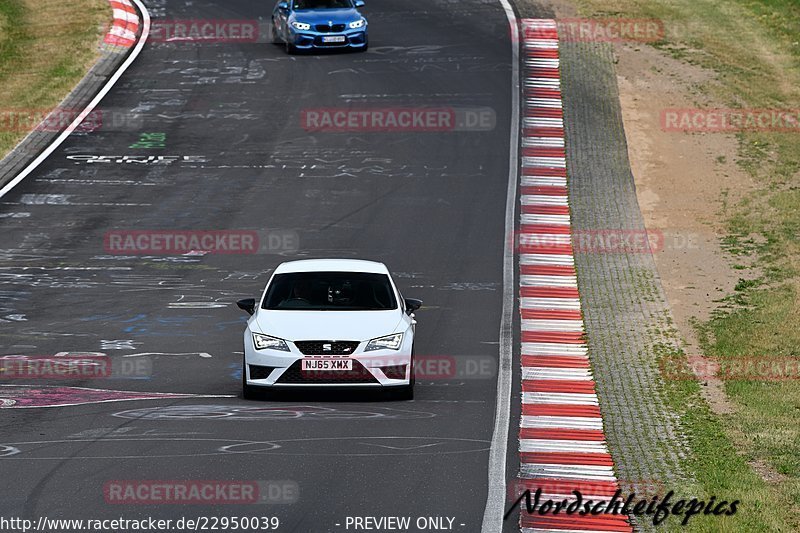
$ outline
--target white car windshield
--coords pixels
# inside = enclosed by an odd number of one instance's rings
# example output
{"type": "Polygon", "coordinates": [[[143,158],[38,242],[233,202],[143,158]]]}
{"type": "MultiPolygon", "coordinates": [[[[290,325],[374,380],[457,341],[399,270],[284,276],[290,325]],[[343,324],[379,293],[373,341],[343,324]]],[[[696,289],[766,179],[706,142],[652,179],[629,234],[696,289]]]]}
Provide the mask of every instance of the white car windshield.
{"type": "Polygon", "coordinates": [[[302,272],[275,275],[269,287],[261,308],[268,310],[338,311],[391,310],[397,308],[397,302],[388,275],[375,273],[341,272],[302,272]]]}

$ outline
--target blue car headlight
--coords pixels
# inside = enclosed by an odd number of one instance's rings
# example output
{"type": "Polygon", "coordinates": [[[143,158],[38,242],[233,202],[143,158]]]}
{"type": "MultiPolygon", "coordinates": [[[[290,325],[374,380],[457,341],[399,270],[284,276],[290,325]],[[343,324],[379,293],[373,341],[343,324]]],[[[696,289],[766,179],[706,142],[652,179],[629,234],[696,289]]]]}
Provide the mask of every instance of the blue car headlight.
{"type": "Polygon", "coordinates": [[[306,30],[310,30],[311,26],[310,24],[296,21],[293,21],[291,24],[295,29],[303,31],[306,30]]]}
{"type": "Polygon", "coordinates": [[[349,28],[352,29],[357,29],[363,27],[366,23],[365,19],[362,18],[362,19],[352,22],[349,23],[349,28]]]}

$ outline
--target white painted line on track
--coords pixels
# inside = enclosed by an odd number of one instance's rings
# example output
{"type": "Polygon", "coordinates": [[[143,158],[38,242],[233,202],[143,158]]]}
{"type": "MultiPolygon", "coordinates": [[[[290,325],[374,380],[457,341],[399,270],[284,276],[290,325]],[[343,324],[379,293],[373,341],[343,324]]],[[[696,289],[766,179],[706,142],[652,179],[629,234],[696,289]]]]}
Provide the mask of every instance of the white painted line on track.
{"type": "Polygon", "coordinates": [[[524,45],[526,48],[545,49],[558,49],[558,39],[526,39],[524,45]]]}
{"type": "Polygon", "coordinates": [[[541,147],[560,148],[564,148],[564,139],[556,137],[525,137],[522,142],[523,147],[541,147]]]}
{"type": "Polygon", "coordinates": [[[131,13],[120,9],[114,8],[112,11],[114,20],[121,20],[125,22],[139,24],[139,19],[135,13],[131,13]]]}
{"type": "Polygon", "coordinates": [[[580,300],[577,298],[551,298],[529,297],[522,297],[520,300],[520,307],[524,309],[565,310],[580,310],[580,300]]]}
{"type": "MultiPolygon", "coordinates": [[[[549,224],[569,226],[570,222],[569,215],[531,214],[523,214],[520,221],[524,224],[549,224]]],[[[569,256],[571,260],[569,264],[573,264],[572,256],[569,256]]]]}
{"type": "Polygon", "coordinates": [[[521,327],[522,331],[550,331],[573,332],[584,332],[584,325],[582,320],[556,320],[534,319],[523,319],[521,327]]]}
{"type": "Polygon", "coordinates": [[[529,392],[522,392],[522,404],[557,404],[588,405],[596,406],[600,404],[596,394],[557,393],[529,392]]]}
{"type": "Polygon", "coordinates": [[[531,127],[554,128],[563,129],[564,126],[563,119],[559,118],[535,117],[526,117],[523,121],[525,127],[531,127]]]}
{"type": "Polygon", "coordinates": [[[565,206],[568,205],[568,196],[540,195],[521,195],[521,201],[522,205],[561,205],[565,206]]]}
{"type": "Polygon", "coordinates": [[[535,232],[519,232],[519,245],[538,245],[542,246],[563,245],[569,245],[572,241],[571,235],[567,234],[533,233],[535,232]]]}
{"type": "Polygon", "coordinates": [[[520,439],[519,451],[524,452],[556,452],[579,453],[608,453],[608,447],[603,441],[588,441],[562,440],[548,439],[520,439]]]}
{"type": "Polygon", "coordinates": [[[592,373],[589,369],[573,368],[559,368],[537,367],[522,367],[522,380],[564,380],[587,381],[593,381],[592,373]]]}
{"type": "Polygon", "coordinates": [[[574,258],[572,255],[558,254],[520,254],[521,261],[519,262],[523,265],[541,265],[564,266],[574,266],[574,258]]]}
{"type": "Polygon", "coordinates": [[[561,84],[559,79],[555,78],[530,78],[524,82],[525,87],[536,88],[541,88],[560,89],[561,84]]]}
{"type": "Polygon", "coordinates": [[[602,430],[602,419],[598,417],[566,417],[544,416],[533,416],[523,415],[521,418],[521,427],[526,428],[567,429],[581,429],[602,430]]]}
{"type": "Polygon", "coordinates": [[[549,19],[522,19],[521,23],[523,28],[526,30],[531,29],[557,29],[557,24],[555,20],[549,19]]]}
{"type": "MultiPolygon", "coordinates": [[[[526,104],[532,107],[551,108],[562,109],[562,100],[555,98],[526,98],[526,104]]],[[[559,139],[562,143],[563,146],[563,139],[559,139]]]]}
{"type": "Polygon", "coordinates": [[[136,36],[134,32],[119,26],[114,26],[109,30],[108,34],[113,35],[127,39],[131,40],[135,40],[136,36]]]}
{"type": "MultiPolygon", "coordinates": [[[[506,498],[506,461],[511,410],[511,396],[513,365],[513,326],[516,294],[514,250],[512,246],[505,246],[503,254],[503,302],[499,337],[500,342],[498,368],[497,391],[494,425],[489,453],[488,474],[488,494],[481,527],[481,533],[502,533],[506,498]]],[[[510,130],[509,171],[506,200],[505,219],[505,243],[513,242],[516,213],[516,201],[519,181],[518,172],[520,125],[520,108],[519,29],[515,13],[508,0],[499,0],[508,20],[511,31],[511,57],[512,71],[511,90],[512,94],[511,105],[512,114],[510,130]]]]}
{"type": "Polygon", "coordinates": [[[566,186],[566,178],[558,177],[534,176],[526,176],[522,178],[522,186],[566,186]]]}
{"type": "Polygon", "coordinates": [[[542,68],[560,68],[560,60],[553,58],[529,58],[523,61],[527,67],[528,66],[542,68]]]}
{"type": "Polygon", "coordinates": [[[612,466],[580,465],[568,465],[546,464],[526,463],[522,462],[520,466],[520,473],[522,477],[535,477],[577,479],[585,480],[606,481],[616,481],[612,466]]]}
{"type": "Polygon", "coordinates": [[[523,166],[530,167],[555,168],[566,168],[566,162],[564,157],[523,157],[523,166]]]}
{"type": "MultiPolygon", "coordinates": [[[[575,276],[556,276],[534,275],[520,275],[520,286],[526,286],[549,287],[568,287],[577,288],[577,280],[575,276]]],[[[529,325],[527,326],[523,321],[523,329],[529,329],[537,326],[529,325]]]]}
{"type": "Polygon", "coordinates": [[[522,342],[522,355],[542,355],[546,356],[555,355],[580,356],[586,356],[588,353],[588,348],[584,345],[561,345],[549,343],[534,343],[522,342]]]}

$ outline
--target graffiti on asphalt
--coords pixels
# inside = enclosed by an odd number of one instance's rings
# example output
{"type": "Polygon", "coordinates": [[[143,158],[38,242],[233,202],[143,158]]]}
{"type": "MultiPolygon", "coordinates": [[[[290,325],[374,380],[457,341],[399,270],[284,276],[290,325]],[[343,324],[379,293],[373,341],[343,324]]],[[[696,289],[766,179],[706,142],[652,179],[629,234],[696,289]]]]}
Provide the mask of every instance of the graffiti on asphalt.
{"type": "Polygon", "coordinates": [[[0,409],[7,408],[24,408],[59,407],[122,401],[164,399],[199,398],[209,398],[232,397],[225,395],[203,395],[172,393],[160,393],[110,390],[79,387],[54,386],[14,385],[0,385],[0,409]]]}

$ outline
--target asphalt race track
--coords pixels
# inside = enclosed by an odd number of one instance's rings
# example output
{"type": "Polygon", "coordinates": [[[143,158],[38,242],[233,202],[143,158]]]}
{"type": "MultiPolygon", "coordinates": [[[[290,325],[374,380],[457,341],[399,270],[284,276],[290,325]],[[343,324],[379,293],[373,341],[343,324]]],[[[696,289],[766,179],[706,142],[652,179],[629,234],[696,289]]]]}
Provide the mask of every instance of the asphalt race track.
{"type": "MultiPolygon", "coordinates": [[[[0,511],[4,516],[64,518],[278,516],[283,532],[344,531],[347,516],[451,517],[455,531],[480,532],[486,503],[489,450],[495,416],[500,320],[502,305],[505,210],[509,176],[512,56],[507,16],[497,1],[369,0],[370,50],[364,54],[289,55],[268,42],[242,43],[151,42],[101,105],[105,123],[96,131],[72,135],[45,163],[0,201],[0,355],[53,356],[67,351],[111,358],[114,376],[79,380],[3,379],[0,395],[7,407],[0,417],[0,459],[4,484],[0,511]],[[293,396],[270,402],[247,402],[240,398],[241,337],[246,317],[233,302],[259,295],[272,269],[283,260],[329,256],[380,260],[389,266],[405,296],[425,300],[418,317],[417,356],[458,362],[467,375],[432,374],[418,379],[415,401],[402,403],[357,395],[293,396]],[[133,255],[107,249],[107,232],[142,230],[254,230],[267,237],[268,249],[255,254],[133,255]],[[253,504],[127,504],[109,501],[108,486],[122,480],[195,480],[260,481],[271,501],[253,504]],[[456,108],[457,126],[446,131],[307,131],[302,112],[318,108],[456,108]],[[86,388],[139,393],[139,397],[168,392],[185,396],[137,399],[86,388]]],[[[150,1],[146,3],[154,19],[267,19],[273,3],[256,0],[150,1]]],[[[515,442],[511,442],[508,471],[515,472],[515,442]]]]}

